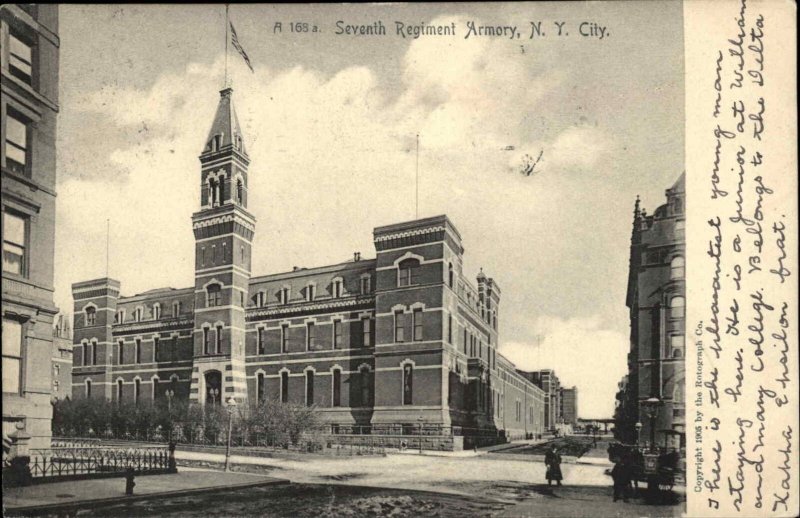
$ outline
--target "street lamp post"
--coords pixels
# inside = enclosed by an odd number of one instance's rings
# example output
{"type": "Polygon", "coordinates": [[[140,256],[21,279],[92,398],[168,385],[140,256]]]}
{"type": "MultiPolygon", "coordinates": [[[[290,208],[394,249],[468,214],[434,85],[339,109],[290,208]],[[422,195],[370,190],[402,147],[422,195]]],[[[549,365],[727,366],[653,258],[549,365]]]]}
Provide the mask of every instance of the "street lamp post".
{"type": "Polygon", "coordinates": [[[230,450],[231,446],[232,426],[233,417],[235,409],[237,405],[236,400],[232,397],[228,399],[228,404],[227,408],[229,415],[229,421],[226,452],[224,469],[226,472],[230,471],[230,450]]]}
{"type": "Polygon", "coordinates": [[[422,428],[423,418],[421,415],[419,418],[418,416],[419,428],[419,453],[421,456],[422,452],[422,428]]]}
{"type": "Polygon", "coordinates": [[[657,397],[649,397],[643,404],[645,412],[650,421],[650,450],[654,452],[656,448],[655,441],[655,434],[656,418],[658,414],[660,406],[662,405],[662,401],[657,397]]]}

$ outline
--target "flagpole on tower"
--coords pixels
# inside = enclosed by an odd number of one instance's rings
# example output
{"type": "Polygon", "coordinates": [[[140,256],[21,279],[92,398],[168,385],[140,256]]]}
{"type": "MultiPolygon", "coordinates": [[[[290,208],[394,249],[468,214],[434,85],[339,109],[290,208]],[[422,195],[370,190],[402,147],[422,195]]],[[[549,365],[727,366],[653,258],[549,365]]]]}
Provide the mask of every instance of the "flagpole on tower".
{"type": "Polygon", "coordinates": [[[228,88],[228,46],[230,38],[229,35],[229,28],[230,24],[229,17],[229,4],[225,4],[225,66],[224,83],[223,88],[228,88]]]}

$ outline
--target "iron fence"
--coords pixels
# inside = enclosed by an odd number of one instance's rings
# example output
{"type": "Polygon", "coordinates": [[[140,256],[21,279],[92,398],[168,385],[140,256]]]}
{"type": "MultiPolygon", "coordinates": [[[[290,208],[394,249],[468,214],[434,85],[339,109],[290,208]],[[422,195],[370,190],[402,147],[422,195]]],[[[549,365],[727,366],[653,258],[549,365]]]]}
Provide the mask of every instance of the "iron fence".
{"type": "Polygon", "coordinates": [[[29,466],[31,475],[34,479],[54,477],[58,478],[67,476],[124,473],[130,468],[140,474],[170,470],[174,464],[167,446],[129,447],[96,443],[86,446],[86,441],[75,443],[58,439],[54,444],[62,444],[51,448],[31,450],[29,466]]]}

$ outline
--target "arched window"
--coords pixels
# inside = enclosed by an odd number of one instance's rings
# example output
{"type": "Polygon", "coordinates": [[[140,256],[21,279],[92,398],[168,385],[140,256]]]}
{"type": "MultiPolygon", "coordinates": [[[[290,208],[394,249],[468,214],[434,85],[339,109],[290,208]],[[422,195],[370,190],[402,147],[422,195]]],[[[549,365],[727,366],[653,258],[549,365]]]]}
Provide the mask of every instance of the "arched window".
{"type": "Polygon", "coordinates": [[[280,299],[281,304],[285,304],[284,305],[289,303],[290,295],[290,288],[286,287],[283,287],[280,291],[279,293],[280,299]]]}
{"type": "Polygon", "coordinates": [[[265,400],[265,393],[266,387],[265,383],[266,379],[264,373],[259,372],[257,376],[257,385],[256,389],[257,403],[258,405],[262,404],[265,400]]]}
{"type": "Polygon", "coordinates": [[[338,298],[342,297],[343,293],[343,281],[340,279],[333,279],[331,286],[331,293],[334,298],[338,298]]]}
{"type": "Polygon", "coordinates": [[[137,404],[139,403],[141,396],[141,380],[139,379],[135,379],[134,382],[134,403],[137,404]]]}
{"type": "Polygon", "coordinates": [[[415,259],[407,259],[399,263],[398,268],[398,286],[408,286],[416,284],[418,280],[419,261],[415,259]]]}
{"type": "Polygon", "coordinates": [[[117,403],[121,403],[122,401],[124,392],[123,391],[123,381],[122,379],[118,379],[116,383],[116,395],[117,403]]]}
{"type": "Polygon", "coordinates": [[[209,196],[210,200],[210,204],[212,207],[217,206],[218,202],[217,191],[217,183],[216,179],[212,178],[208,181],[209,196]]]}
{"type": "Polygon", "coordinates": [[[670,279],[685,279],[685,261],[684,257],[680,256],[675,256],[672,260],[670,264],[670,279]]]}
{"type": "Polygon", "coordinates": [[[685,314],[685,301],[684,297],[680,296],[674,296],[670,301],[670,318],[683,318],[685,314]]]}
{"type": "Polygon", "coordinates": [[[314,403],[314,370],[308,370],[305,372],[306,382],[306,406],[312,406],[314,403]]]}
{"type": "Polygon", "coordinates": [[[241,179],[237,179],[236,186],[236,199],[239,204],[243,204],[243,184],[241,179]]]}
{"type": "Polygon", "coordinates": [[[332,370],[332,407],[341,407],[341,369],[336,368],[332,370]]]}
{"type": "Polygon", "coordinates": [[[211,284],[206,288],[207,294],[207,307],[213,307],[221,305],[221,286],[218,284],[211,284]]]}
{"type": "Polygon", "coordinates": [[[92,397],[92,381],[88,378],[85,382],[85,388],[86,398],[89,399],[92,397]]]}
{"type": "Polygon", "coordinates": [[[92,326],[96,325],[96,310],[94,306],[90,306],[85,309],[86,326],[92,326]]]}
{"type": "Polygon", "coordinates": [[[281,373],[281,386],[280,395],[282,403],[287,403],[289,396],[288,392],[289,390],[289,374],[286,370],[281,373]]]}
{"type": "Polygon", "coordinates": [[[134,321],[139,323],[142,319],[143,315],[143,308],[141,307],[137,307],[134,312],[134,321]]]}
{"type": "Polygon", "coordinates": [[[369,367],[364,366],[359,369],[361,394],[360,403],[362,407],[367,407],[371,406],[372,378],[369,367]]]}
{"type": "Polygon", "coordinates": [[[402,380],[403,384],[402,389],[402,397],[403,405],[412,405],[413,397],[413,364],[407,363],[403,365],[403,373],[402,380]]]}
{"type": "Polygon", "coordinates": [[[153,309],[152,311],[154,320],[159,320],[161,317],[161,307],[159,303],[157,303],[153,305],[153,309]]]}
{"type": "Polygon", "coordinates": [[[453,288],[454,284],[454,272],[452,263],[448,263],[448,284],[451,289],[453,288]]]}

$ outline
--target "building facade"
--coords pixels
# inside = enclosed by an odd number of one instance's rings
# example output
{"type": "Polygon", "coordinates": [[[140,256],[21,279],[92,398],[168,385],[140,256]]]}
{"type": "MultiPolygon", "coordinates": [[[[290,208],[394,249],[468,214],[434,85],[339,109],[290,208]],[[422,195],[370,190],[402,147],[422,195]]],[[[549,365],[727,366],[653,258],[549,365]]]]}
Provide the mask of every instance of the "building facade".
{"type": "Polygon", "coordinates": [[[544,369],[531,372],[517,371],[524,377],[537,386],[541,388],[544,394],[544,427],[546,431],[555,431],[559,425],[563,424],[560,381],[553,369],[544,369]]]}
{"type": "Polygon", "coordinates": [[[11,443],[11,434],[30,436],[29,447],[49,447],[51,434],[51,356],[53,344],[53,318],[58,311],[54,304],[54,259],[56,180],[56,122],[58,110],[58,69],[59,61],[58,6],[42,4],[3,4],[0,8],[0,90],[0,117],[1,127],[0,166],[2,173],[2,224],[3,258],[2,287],[2,414],[4,447],[11,443]]]}
{"type": "Polygon", "coordinates": [[[684,354],[685,348],[685,174],[682,174],[671,188],[666,190],[666,202],[649,215],[640,205],[638,198],[635,204],[631,245],[629,278],[626,304],[629,309],[631,328],[628,362],[629,371],[620,414],[627,420],[616,423],[623,436],[632,437],[641,442],[650,442],[653,437],[657,445],[677,448],[684,446],[685,436],[679,435],[685,432],[684,354]],[[641,423],[641,433],[636,437],[636,422],[641,423]]]}
{"type": "Polygon", "coordinates": [[[57,400],[70,399],[72,394],[72,378],[71,373],[73,361],[72,358],[72,339],[71,324],[69,319],[63,315],[58,315],[56,322],[53,328],[53,347],[51,359],[52,365],[52,399],[57,400]]]}
{"type": "Polygon", "coordinates": [[[561,412],[563,423],[573,427],[577,426],[578,420],[578,394],[577,387],[573,386],[572,388],[562,388],[560,396],[561,412]]]}
{"type": "Polygon", "coordinates": [[[268,399],[317,407],[332,428],[366,431],[415,429],[421,423],[481,432],[499,431],[512,438],[541,432],[545,393],[516,372],[513,365],[497,352],[501,291],[496,281],[480,272],[472,282],[462,271],[464,249],[459,231],[445,215],[374,228],[375,258],[362,258],[358,252],[350,261],[268,275],[254,275],[251,269],[252,244],[257,222],[248,209],[249,159],[229,88],[223,90],[200,161],[201,208],[191,216],[195,238],[195,286],[182,289],[156,289],[130,297],[120,296],[120,282],[106,278],[73,284],[74,328],[73,396],[137,401],[162,399],[167,394],[203,405],[235,400],[239,404],[257,404],[268,399]]]}

